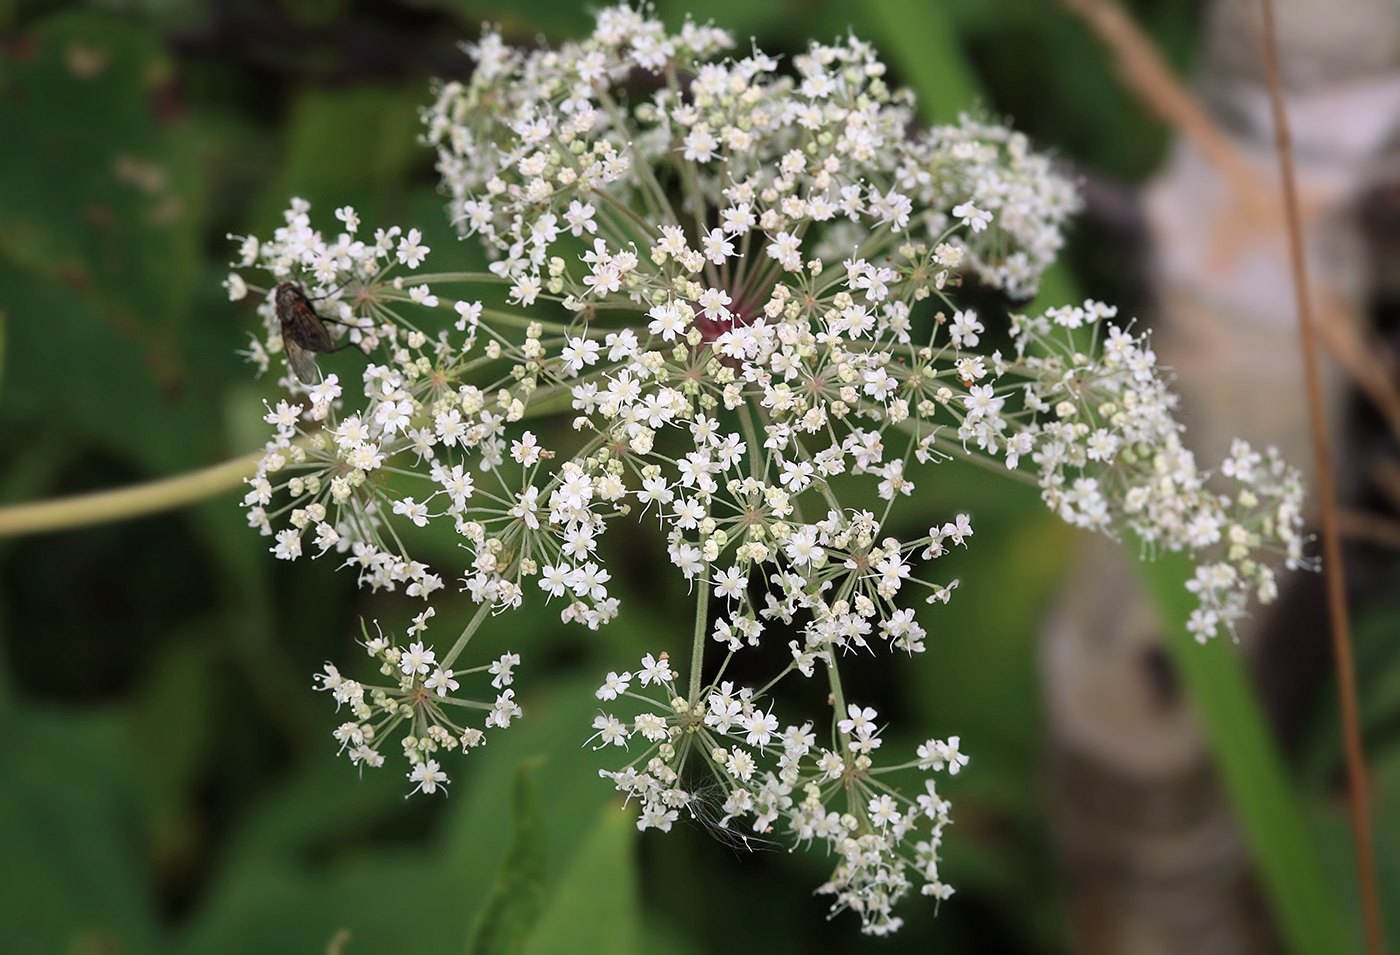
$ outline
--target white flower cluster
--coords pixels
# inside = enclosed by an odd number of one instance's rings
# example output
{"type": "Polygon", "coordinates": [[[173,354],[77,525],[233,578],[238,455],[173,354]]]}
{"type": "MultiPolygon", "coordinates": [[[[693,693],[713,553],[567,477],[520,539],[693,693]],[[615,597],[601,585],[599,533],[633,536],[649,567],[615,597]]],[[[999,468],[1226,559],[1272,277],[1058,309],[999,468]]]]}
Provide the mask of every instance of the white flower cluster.
{"type": "Polygon", "coordinates": [[[622,298],[678,314],[671,324],[677,338],[704,312],[697,326],[717,334],[726,310],[746,325],[768,304],[778,272],[800,283],[823,263],[868,268],[862,305],[881,324],[902,321],[897,296],[885,296],[873,253],[913,242],[904,271],[922,270],[914,284],[928,284],[941,267],[921,245],[950,237],[982,277],[1017,296],[1029,295],[1063,243],[1059,226],[1078,206],[1075,192],[1017,132],[968,119],[912,137],[912,95],[890,92],[872,47],[852,37],[840,45],[816,45],[794,61],[795,77],[779,71],[780,61],[757,51],[739,60],[716,60],[733,42],[725,32],[690,24],[673,36],[637,11],[620,7],[602,11],[593,37],[557,50],[513,51],[493,31],[468,49],[477,65],[470,83],[446,83],[425,119],[457,222],[502,257],[492,270],[512,281],[512,297],[529,306],[545,287],[577,309],[622,298]],[[583,271],[549,253],[565,233],[595,245],[583,271]],[[671,285],[689,280],[724,294],[705,301],[671,285]],[[685,193],[679,206],[671,200],[673,186],[685,193]],[[965,234],[948,229],[957,221],[970,226],[965,234]],[[628,97],[656,88],[629,106],[628,97]]]}
{"type": "Polygon", "coordinates": [[[973,412],[972,398],[960,434],[991,453],[1000,439],[1006,447],[1008,468],[1017,468],[1020,457],[1029,454],[1046,504],[1070,524],[1111,534],[1118,528],[1129,528],[1145,547],[1190,552],[1198,558],[1197,574],[1188,586],[1200,602],[1187,624],[1200,643],[1232,627],[1246,612],[1251,594],[1264,604],[1277,597],[1276,563],[1291,569],[1311,564],[1303,555],[1303,487],[1300,474],[1284,463],[1273,448],[1263,455],[1239,439],[1219,471],[1232,487],[1230,495],[1210,488],[1191,451],[1181,445],[1182,426],[1172,415],[1176,402],[1147,342],[1101,321],[1116,315],[1116,309],[1088,301],[1083,307],[1054,308],[1038,318],[1013,317],[1017,360],[1008,372],[1033,378],[1018,389],[1021,409],[1013,425],[1001,418],[1003,397],[990,393],[977,407],[988,409],[968,428],[973,412]]]}
{"type": "MultiPolygon", "coordinates": [[[[679,680],[660,652],[634,678],[658,698],[629,693],[632,674],[611,674],[599,699],[631,699],[642,712],[595,722],[599,745],[645,740],[644,752],[611,779],[642,804],[641,826],[665,829],[704,792],[722,791],[723,820],[825,846],[838,860],[827,890],[876,934],[898,927],[891,908],[918,876],[926,893],[947,897],[935,863],[948,806],[933,791],[913,801],[880,778],[889,772],[961,768],[957,739],[926,744],[913,762],[879,766],[875,711],[845,702],[839,664],[850,651],[921,653],[926,635],[908,597],[946,603],[957,582],[928,580],[930,563],[973,534],[966,514],[899,537],[893,511],[938,462],[961,456],[1040,484],[1047,503],[1069,522],[1109,533],[1131,530],[1148,546],[1204,552],[1193,628],[1203,639],[1240,616],[1249,590],[1272,597],[1268,552],[1300,559],[1298,477],[1241,445],[1222,471],[1239,485],[1232,499],[1211,494],[1179,439],[1170,396],[1146,342],[1102,322],[1112,311],[1091,302],[991,330],[946,294],[969,275],[1024,295],[1054,256],[1074,193],[1014,132],[969,121],[912,135],[910,97],[889,92],[871,48],[855,40],[814,46],[787,71],[765,54],[722,60],[727,34],[689,24],[674,36],[633,9],[608,9],[590,39],[556,50],[512,51],[494,31],[469,48],[477,67],[469,84],[445,84],[425,119],[457,222],[493,255],[489,273],[416,273],[429,254],[417,230],[388,229],[362,241],[353,209],[337,210],[344,231],[327,240],[298,200],[271,241],[246,238],[237,265],[301,287],[312,305],[263,288],[266,335],[249,353],[264,369],[285,345],[321,351],[338,334],[373,356],[356,388],[316,377],[306,355],[267,420],[275,432],[244,502],[279,558],[335,553],[365,584],[428,599],[454,578],[480,610],[440,664],[432,648],[368,641],[397,686],[370,692],[329,669],[321,681],[357,718],[338,733],[352,761],[377,763],[373,742],[402,727],[417,789],[430,793],[446,782],[435,748],[481,739],[443,716],[444,701],[489,710],[489,726],[519,714],[508,694],[491,704],[457,699],[451,667],[487,617],[531,599],[558,600],[563,620],[597,629],[620,612],[598,541],[624,517],[658,521],[669,559],[696,595],[689,670],[679,680]],[[824,679],[832,718],[778,729],[785,680],[824,679]],[[433,569],[411,555],[415,532],[441,524],[465,547],[461,566],[433,569]],[[722,680],[733,654],[777,651],[776,675],[757,689],[722,680]],[[477,297],[447,298],[443,285],[474,283],[477,297]],[[1014,355],[981,348],[983,338],[1014,343],[1014,355]]],[[[235,298],[251,287],[237,274],[227,284],[235,298]]]]}
{"type": "Polygon", "coordinates": [[[593,721],[598,747],[623,746],[640,737],[646,749],[621,771],[600,770],[618,789],[641,802],[639,828],[669,831],[683,810],[695,817],[710,787],[696,789],[686,779],[717,778],[724,797],[715,826],[726,830],[732,820],[750,818],[752,832],[766,835],[778,823],[797,845],[820,843],[839,860],[831,880],[817,891],[837,896],[832,911],[854,910],[871,934],[888,934],[901,925],[892,908],[912,886],[910,873],[923,880],[923,894],[946,900],[954,890],[938,878],[938,847],[951,804],[939,797],[933,777],[923,780],[923,794],[912,799],[879,777],[910,770],[959,772],[969,759],[959,751],[959,739],[930,740],[918,747],[916,760],[877,768],[873,756],[883,743],[876,709],[849,704],[830,747],[819,746],[812,722],[779,728],[778,717],[755,702],[755,691],[724,681],[691,698],[680,694],[666,654],[645,656],[637,673],[611,673],[596,695],[603,701],[627,696],[646,705],[630,724],[604,713],[593,721]],[[657,695],[650,697],[628,689],[634,679],[657,695]],[[695,761],[706,768],[697,774],[695,761]]]}
{"type": "MultiPolygon", "coordinates": [[[[352,764],[381,767],[385,758],[374,746],[379,739],[390,738],[402,728],[401,747],[412,768],[408,778],[416,784],[414,791],[430,794],[448,785],[448,776],[432,755],[440,749],[469,751],[485,742],[483,729],[461,725],[449,715],[448,706],[486,710],[485,727],[505,728],[523,713],[510,686],[519,656],[509,652],[490,664],[460,673],[450,667],[461,647],[454,648],[448,659],[438,663],[436,652],[419,640],[406,648],[392,645],[386,637],[365,634],[364,645],[368,654],[379,661],[381,674],[396,680],[391,686],[371,686],[343,677],[333,664],[327,663],[322,674],[317,674],[318,689],[332,693],[338,707],[346,705],[355,719],[342,723],[333,734],[352,764]],[[491,686],[500,691],[492,703],[470,701],[453,694],[461,687],[457,677],[484,671],[491,675],[491,686]]],[[[421,635],[433,613],[432,608],[419,615],[410,631],[421,635]]]]}

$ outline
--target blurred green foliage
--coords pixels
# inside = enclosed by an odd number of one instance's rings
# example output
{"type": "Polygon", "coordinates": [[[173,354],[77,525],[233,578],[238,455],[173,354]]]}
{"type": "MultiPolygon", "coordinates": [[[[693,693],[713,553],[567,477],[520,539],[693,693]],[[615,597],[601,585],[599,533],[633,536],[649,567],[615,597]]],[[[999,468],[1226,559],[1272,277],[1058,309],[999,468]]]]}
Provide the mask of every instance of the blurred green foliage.
{"type": "MultiPolygon", "coordinates": [[[[360,774],[333,753],[334,708],[311,692],[310,677],[328,658],[357,673],[357,617],[406,620],[403,597],[361,595],[325,561],[276,565],[230,495],[178,513],[0,544],[0,950],[204,953],[444,950],[558,952],[711,951],[733,946],[738,928],[752,951],[1064,951],[1067,942],[1037,784],[1040,733],[1033,633],[1073,540],[1026,489],[951,466],[920,481],[926,513],[942,520],[970,509],[979,527],[975,544],[949,572],[964,580],[952,605],[928,616],[930,651],[917,661],[868,660],[846,691],[894,717],[903,748],[932,735],[960,734],[975,763],[948,788],[957,821],[945,842],[945,875],[960,891],[940,912],[912,900],[903,933],[889,942],[860,938],[854,918],[825,922],[824,864],[786,851],[731,852],[699,828],[637,840],[585,746],[597,675],[658,647],[685,595],[650,566],[644,536],[616,554],[630,591],[622,618],[602,635],[561,628],[553,611],[523,610],[509,624],[526,657],[521,693],[528,719],[471,757],[453,761],[451,797],[406,800],[402,766],[360,774]]],[[[416,144],[416,114],[433,76],[464,76],[469,62],[454,47],[492,19],[518,42],[582,34],[592,23],[583,2],[478,0],[31,3],[0,3],[0,417],[0,502],[28,500],[152,479],[213,463],[260,445],[262,402],[276,394],[234,355],[255,323],[248,303],[228,304],[220,287],[235,234],[268,234],[293,195],[322,211],[351,203],[369,226],[396,223],[423,229],[437,270],[480,261],[446,225],[428,151],[416,144]]],[[[1160,160],[1167,136],[1119,86],[1098,43],[1056,5],[1035,0],[839,3],[822,0],[665,0],[656,8],[671,23],[688,11],[784,55],[852,28],[884,49],[897,82],[917,85],[930,120],[975,107],[1006,118],[1082,166],[1131,183],[1160,160]]],[[[1377,769],[1399,819],[1400,654],[1373,638],[1369,720],[1391,747],[1377,769]]],[[[1197,5],[1142,0],[1135,11],[1177,66],[1189,68],[1197,5]]],[[[1309,778],[1320,789],[1336,781],[1335,728],[1321,709],[1309,778]]],[[[1331,813],[1318,822],[1337,872],[1345,873],[1345,838],[1331,813]]],[[[1079,280],[1099,298],[1117,299],[1121,279],[1087,267],[1079,280]]],[[[1400,835],[1390,826],[1381,850],[1394,880],[1400,835]]],[[[467,609],[440,607],[443,632],[467,609]]],[[[451,541],[427,542],[450,559],[451,541]]]]}

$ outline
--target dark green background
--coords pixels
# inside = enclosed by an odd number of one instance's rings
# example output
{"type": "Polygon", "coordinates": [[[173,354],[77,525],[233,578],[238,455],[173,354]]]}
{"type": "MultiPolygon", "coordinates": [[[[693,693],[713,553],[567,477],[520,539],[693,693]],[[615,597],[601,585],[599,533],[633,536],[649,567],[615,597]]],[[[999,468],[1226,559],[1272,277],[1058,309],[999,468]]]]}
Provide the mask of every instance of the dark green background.
{"type": "MultiPolygon", "coordinates": [[[[523,611],[505,624],[524,658],[519,689],[528,719],[471,757],[450,759],[451,797],[407,800],[401,760],[363,775],[333,753],[334,708],[310,684],[325,659],[363,676],[358,618],[379,618],[399,633],[417,608],[397,596],[364,596],[326,561],[275,562],[231,495],[172,514],[0,543],[0,951],[13,952],[319,952],[343,929],[361,952],[507,950],[513,922],[541,913],[533,951],[1065,951],[1065,913],[1041,809],[1034,629],[1072,540],[1024,488],[949,467],[921,479],[921,521],[972,511],[978,535],[952,570],[964,580],[952,605],[924,616],[930,650],[921,659],[858,663],[847,693],[894,720],[892,747],[959,733],[973,764],[940,788],[955,806],[944,871],[959,893],[940,909],[911,898],[904,932],[891,941],[864,940],[850,915],[828,923],[816,887],[829,863],[777,847],[749,855],[716,842],[698,826],[636,839],[585,747],[595,685],[606,670],[633,667],[642,652],[685,647],[690,609],[678,587],[655,574],[645,538],[614,544],[625,614],[601,634],[559,627],[554,611],[523,611]]],[[[434,272],[480,261],[447,230],[428,152],[415,142],[431,76],[464,76],[469,63],[454,45],[494,19],[514,42],[582,35],[592,24],[584,5],[553,2],[154,2],[0,5],[0,501],[22,501],[154,479],[215,463],[262,443],[261,402],[276,393],[234,354],[257,324],[250,303],[228,303],[220,284],[235,249],[227,233],[270,235],[291,195],[311,199],[316,225],[331,229],[333,208],[352,203],[368,229],[395,224],[424,230],[434,272]]],[[[770,52],[789,54],[852,29],[884,49],[896,82],[916,84],[932,122],[977,105],[1103,180],[1138,183],[1160,162],[1168,135],[1121,90],[1097,41],[1055,5],[1038,0],[842,3],[721,0],[689,8],[770,52]]],[[[1384,608],[1361,619],[1369,717],[1386,792],[1399,786],[1400,660],[1384,608]]],[[[1337,743],[1324,701],[1304,722],[1306,792],[1332,866],[1345,874],[1345,833],[1337,807],[1337,743]]],[[[1077,230],[1069,256],[1075,283],[1096,297],[1133,304],[1141,290],[1121,243],[1092,223],[1077,230]]],[[[1134,11],[1176,67],[1189,71],[1197,26],[1195,4],[1137,3],[1134,11]]],[[[1383,824],[1382,863],[1395,870],[1400,836],[1383,824]]],[[[433,630],[445,635],[467,608],[444,605],[433,630]]],[[[457,559],[449,541],[424,542],[441,561],[457,559]]],[[[674,26],[684,8],[667,1],[657,11],[674,26]]]]}

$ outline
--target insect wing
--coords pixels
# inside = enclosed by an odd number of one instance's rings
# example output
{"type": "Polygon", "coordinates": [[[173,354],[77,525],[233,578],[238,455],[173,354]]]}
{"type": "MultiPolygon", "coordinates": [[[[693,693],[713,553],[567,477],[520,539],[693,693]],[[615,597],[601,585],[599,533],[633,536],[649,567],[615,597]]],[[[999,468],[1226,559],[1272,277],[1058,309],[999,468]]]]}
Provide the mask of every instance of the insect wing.
{"type": "Polygon", "coordinates": [[[303,384],[314,385],[320,382],[320,374],[313,357],[313,353],[308,351],[296,342],[294,338],[284,334],[283,341],[285,353],[292,371],[303,384]]]}
{"type": "Polygon", "coordinates": [[[288,362],[297,378],[305,384],[317,384],[321,378],[311,353],[333,351],[335,346],[329,332],[302,290],[294,283],[287,282],[278,286],[275,293],[275,303],[288,362]]]}
{"type": "MultiPolygon", "coordinates": [[[[336,347],[330,333],[317,313],[307,304],[304,310],[299,308],[292,313],[291,334],[298,344],[310,351],[319,352],[335,351],[336,347]]],[[[288,326],[284,324],[284,335],[288,326]]]]}
{"type": "Polygon", "coordinates": [[[284,283],[276,289],[276,307],[284,338],[290,338],[306,350],[314,352],[328,352],[335,349],[334,342],[322,320],[300,288],[292,283],[284,283]]]}

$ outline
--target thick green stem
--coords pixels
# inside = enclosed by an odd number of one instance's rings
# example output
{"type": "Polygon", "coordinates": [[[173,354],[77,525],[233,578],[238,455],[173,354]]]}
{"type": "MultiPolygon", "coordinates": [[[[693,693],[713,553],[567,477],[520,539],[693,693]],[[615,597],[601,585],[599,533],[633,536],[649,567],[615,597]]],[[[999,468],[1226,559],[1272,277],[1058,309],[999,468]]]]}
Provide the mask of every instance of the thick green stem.
{"type": "Polygon", "coordinates": [[[709,582],[707,578],[700,582],[696,614],[689,679],[688,701],[693,708],[696,704],[702,685],[702,673],[704,650],[707,634],[709,587],[709,582]]]}
{"type": "Polygon", "coordinates": [[[172,509],[209,498],[236,488],[256,473],[257,467],[265,452],[260,450],[206,469],[133,487],[0,508],[0,537],[52,531],[98,524],[172,509]]]}
{"type": "Polygon", "coordinates": [[[489,602],[483,602],[466,626],[454,645],[439,664],[441,668],[447,669],[463,651],[474,634],[491,611],[493,605],[489,602]]]}
{"type": "Polygon", "coordinates": [[[738,407],[738,416],[749,450],[750,473],[756,480],[762,480],[762,466],[763,443],[759,440],[756,426],[748,402],[741,402],[738,407]]]}
{"type": "Polygon", "coordinates": [[[488,272],[445,272],[443,273],[411,273],[404,276],[405,285],[410,281],[416,284],[434,283],[471,282],[484,282],[494,284],[508,284],[513,280],[488,272]]]}
{"type": "Polygon", "coordinates": [[[831,693],[832,704],[834,709],[838,735],[843,753],[849,753],[851,742],[849,733],[839,730],[839,722],[845,714],[846,706],[838,667],[833,660],[827,660],[826,665],[831,693]]]}

